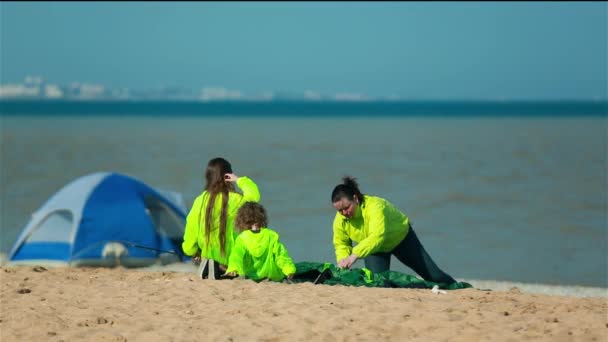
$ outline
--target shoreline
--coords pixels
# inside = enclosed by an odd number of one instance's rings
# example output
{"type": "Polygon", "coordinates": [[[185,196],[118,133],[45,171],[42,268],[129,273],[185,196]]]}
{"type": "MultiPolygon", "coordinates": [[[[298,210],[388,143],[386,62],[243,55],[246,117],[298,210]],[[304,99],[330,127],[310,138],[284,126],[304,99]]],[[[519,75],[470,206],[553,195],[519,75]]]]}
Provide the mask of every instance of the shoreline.
{"type": "MultiPolygon", "coordinates": [[[[604,298],[608,298],[608,288],[579,285],[561,285],[537,283],[528,283],[513,281],[507,281],[487,279],[477,279],[455,278],[460,282],[467,282],[473,285],[475,289],[488,289],[494,291],[518,291],[523,293],[552,295],[557,296],[570,296],[582,298],[589,297],[604,298]]],[[[155,265],[146,267],[134,268],[126,268],[116,267],[119,269],[146,272],[169,272],[184,273],[194,275],[197,269],[197,267],[190,263],[175,263],[164,265],[155,265]]],[[[6,261],[6,255],[0,252],[0,268],[27,267],[42,266],[48,268],[66,268],[70,269],[70,267],[56,265],[36,262],[30,264],[16,265],[12,265],[6,261]]]]}

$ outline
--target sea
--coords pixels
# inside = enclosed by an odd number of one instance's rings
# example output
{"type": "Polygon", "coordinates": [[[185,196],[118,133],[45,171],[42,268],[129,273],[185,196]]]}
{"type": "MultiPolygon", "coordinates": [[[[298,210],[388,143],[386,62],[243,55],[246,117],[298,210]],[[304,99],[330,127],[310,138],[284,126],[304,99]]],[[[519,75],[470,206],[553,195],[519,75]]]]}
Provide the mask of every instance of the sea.
{"type": "MultiPolygon", "coordinates": [[[[346,174],[356,177],[363,193],[386,198],[408,215],[421,242],[438,266],[457,279],[472,279],[489,282],[594,287],[608,294],[608,170],[608,103],[572,101],[551,102],[463,101],[342,102],[280,101],[276,102],[84,101],[29,101],[1,100],[0,111],[0,252],[7,253],[34,211],[63,186],[77,178],[97,171],[112,171],[131,175],[154,187],[181,192],[188,208],[204,186],[204,169],[209,158],[223,157],[230,161],[236,174],[252,178],[258,185],[269,216],[269,227],[277,231],[294,261],[335,262],[332,240],[332,222],[336,213],[330,202],[330,193],[346,174]]],[[[411,274],[415,273],[393,258],[391,269],[411,274]]],[[[354,267],[364,267],[359,260],[354,267]]]]}

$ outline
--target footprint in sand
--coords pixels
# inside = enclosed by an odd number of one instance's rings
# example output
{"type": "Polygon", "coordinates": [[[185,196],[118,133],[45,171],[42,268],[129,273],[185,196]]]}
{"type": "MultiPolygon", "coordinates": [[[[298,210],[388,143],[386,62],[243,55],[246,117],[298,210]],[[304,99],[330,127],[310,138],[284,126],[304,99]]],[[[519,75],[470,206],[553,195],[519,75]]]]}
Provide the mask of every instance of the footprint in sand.
{"type": "Polygon", "coordinates": [[[48,270],[44,267],[40,266],[36,266],[32,268],[32,271],[37,272],[44,272],[48,270]]]}

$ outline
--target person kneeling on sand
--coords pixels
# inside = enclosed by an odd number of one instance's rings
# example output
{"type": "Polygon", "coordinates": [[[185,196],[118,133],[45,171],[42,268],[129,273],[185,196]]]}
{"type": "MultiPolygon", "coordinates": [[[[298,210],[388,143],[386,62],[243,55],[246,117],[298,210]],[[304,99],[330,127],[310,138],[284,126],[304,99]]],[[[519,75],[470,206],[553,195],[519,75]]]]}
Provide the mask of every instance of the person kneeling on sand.
{"type": "Polygon", "coordinates": [[[342,184],[337,185],[332,192],[331,197],[332,204],[337,211],[333,224],[333,241],[335,248],[337,263],[340,268],[349,269],[359,259],[364,259],[365,267],[375,273],[390,270],[391,254],[413,270],[425,280],[440,283],[451,284],[457,281],[440,269],[425,250],[414,231],[408,217],[387,200],[379,197],[362,194],[355,179],[349,176],[344,176],[342,184]],[[352,248],[352,242],[358,242],[356,246],[352,248]]]}
{"type": "Polygon", "coordinates": [[[279,235],[267,227],[268,223],[266,211],[262,205],[252,202],[247,202],[238,210],[236,218],[235,225],[241,232],[236,239],[230,256],[226,276],[240,276],[258,281],[266,279],[274,281],[291,280],[296,270],[295,266],[285,247],[279,240],[279,235]]]}

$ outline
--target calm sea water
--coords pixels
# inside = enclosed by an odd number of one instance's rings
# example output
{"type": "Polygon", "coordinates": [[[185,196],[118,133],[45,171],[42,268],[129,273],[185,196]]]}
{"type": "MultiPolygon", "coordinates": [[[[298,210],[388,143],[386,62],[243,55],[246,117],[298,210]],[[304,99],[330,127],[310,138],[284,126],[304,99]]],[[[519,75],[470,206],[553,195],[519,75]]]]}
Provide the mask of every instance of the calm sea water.
{"type": "MultiPolygon", "coordinates": [[[[516,117],[452,115],[448,117],[396,116],[374,118],[359,116],[268,117],[195,116],[128,116],[96,114],[80,117],[71,112],[66,115],[0,115],[0,251],[7,252],[33,212],[56,191],[75,178],[97,171],[114,171],[129,174],[153,186],[180,191],[189,204],[203,187],[203,169],[209,159],[218,156],[228,158],[237,174],[251,177],[259,186],[270,217],[270,227],[277,230],[295,261],[334,261],[331,226],[335,213],[330,202],[330,192],[345,173],[357,177],[364,193],[380,196],[392,201],[410,217],[423,244],[439,266],[456,278],[504,280],[533,283],[608,287],[608,215],[607,192],[608,118],[604,116],[516,117]]],[[[408,268],[393,260],[392,269],[412,273],[408,268]]]]}

